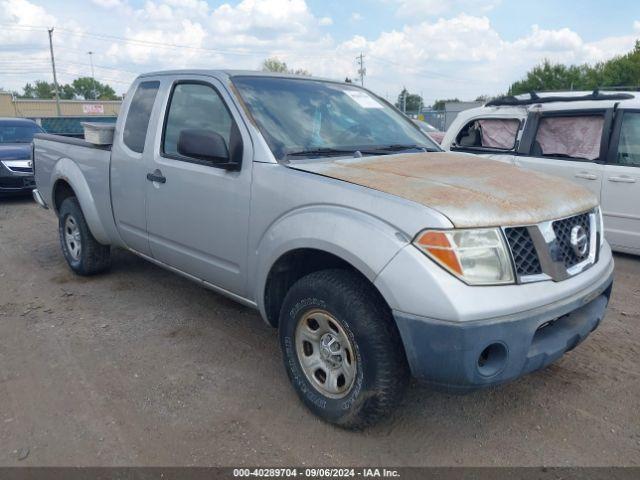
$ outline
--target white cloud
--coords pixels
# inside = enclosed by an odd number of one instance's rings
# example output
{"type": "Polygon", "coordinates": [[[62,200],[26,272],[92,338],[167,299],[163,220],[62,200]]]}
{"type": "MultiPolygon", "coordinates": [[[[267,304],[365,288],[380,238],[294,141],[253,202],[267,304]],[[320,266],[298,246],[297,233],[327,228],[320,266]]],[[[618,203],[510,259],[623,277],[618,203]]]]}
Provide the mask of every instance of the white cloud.
{"type": "Polygon", "coordinates": [[[32,31],[31,27],[35,25],[43,25],[50,26],[56,24],[56,18],[50,14],[42,7],[26,0],[4,0],[0,2],[0,23],[13,25],[18,28],[0,28],[0,43],[5,44],[12,44],[25,43],[42,38],[42,31],[32,31]]]}
{"type": "MultiPolygon", "coordinates": [[[[119,82],[114,85],[122,92],[137,72],[177,68],[258,68],[265,57],[276,56],[293,68],[303,68],[321,76],[343,79],[356,76],[356,56],[364,52],[367,71],[365,84],[379,93],[393,95],[405,85],[412,91],[423,92],[426,98],[445,97],[475,98],[478,94],[502,92],[534,65],[545,59],[568,63],[597,62],[630,50],[640,33],[640,19],[619,28],[627,33],[588,42],[570,28],[548,29],[535,25],[515,39],[505,39],[494,27],[486,13],[497,1],[460,0],[437,2],[430,0],[384,0],[401,12],[412,6],[420,10],[402,26],[366,36],[359,34],[356,23],[352,27],[356,34],[344,41],[336,41],[325,27],[334,24],[331,17],[315,15],[305,0],[243,0],[212,7],[206,0],[146,0],[142,3],[125,0],[91,0],[110,12],[93,15],[95,24],[72,11],[50,10],[42,0],[0,0],[0,22],[21,25],[56,25],[54,40],[61,84],[89,72],[87,50],[95,51],[96,76],[104,81],[119,82]],[[70,35],[66,28],[79,33],[113,35],[127,38],[128,42],[70,35]],[[472,7],[473,14],[447,15],[464,5],[472,7]],[[437,10],[445,17],[430,17],[437,10]],[[170,47],[166,44],[187,46],[191,48],[170,47]]],[[[18,29],[0,29],[0,44],[11,48],[3,50],[3,58],[24,66],[34,65],[24,77],[6,75],[2,82],[5,88],[19,87],[36,78],[48,78],[48,44],[46,30],[18,29]],[[44,70],[45,75],[38,75],[36,69],[44,70]]],[[[367,18],[354,11],[348,18],[351,23],[367,18]]]]}
{"type": "Polygon", "coordinates": [[[307,53],[320,50],[326,55],[333,42],[321,29],[334,23],[330,17],[315,17],[304,0],[244,0],[234,5],[226,3],[212,9],[206,2],[199,0],[147,0],[143,7],[135,10],[129,19],[125,35],[129,43],[115,42],[109,47],[108,54],[112,62],[132,62],[142,67],[156,63],[162,58],[163,68],[199,67],[220,68],[257,68],[263,59],[269,56],[276,55],[294,67],[317,71],[307,53]],[[186,46],[190,49],[164,48],[144,43],[152,42],[186,46]]]}
{"type": "MultiPolygon", "coordinates": [[[[363,50],[367,58],[368,84],[379,91],[399,91],[405,84],[412,91],[425,91],[425,98],[456,97],[471,99],[482,93],[496,94],[504,92],[511,83],[520,78],[534,65],[548,59],[553,62],[577,64],[600,61],[629,51],[633,46],[638,34],[624,35],[587,42],[568,27],[550,31],[534,24],[528,33],[513,41],[507,41],[495,30],[487,17],[461,14],[451,18],[405,25],[402,29],[383,32],[373,39],[355,36],[340,46],[352,56],[363,50]]],[[[633,24],[636,31],[640,30],[640,21],[633,24]]]]}
{"type": "Polygon", "coordinates": [[[407,19],[417,20],[449,14],[453,12],[471,12],[474,14],[483,14],[488,12],[497,6],[501,0],[450,0],[446,1],[438,0],[394,0],[397,5],[396,15],[400,17],[407,19]]]}
{"type": "Polygon", "coordinates": [[[91,0],[92,3],[98,6],[103,8],[110,9],[121,7],[125,4],[124,3],[123,0],[91,0]]]}

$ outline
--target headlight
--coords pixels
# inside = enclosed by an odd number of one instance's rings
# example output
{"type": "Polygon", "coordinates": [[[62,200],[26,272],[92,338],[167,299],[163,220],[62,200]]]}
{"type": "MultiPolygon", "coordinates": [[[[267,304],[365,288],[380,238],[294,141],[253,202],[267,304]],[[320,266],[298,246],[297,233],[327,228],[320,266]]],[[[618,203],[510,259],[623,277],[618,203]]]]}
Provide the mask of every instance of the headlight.
{"type": "Polygon", "coordinates": [[[500,229],[470,229],[468,230],[425,230],[418,234],[413,243],[418,248],[437,263],[451,273],[470,285],[485,285],[514,283],[514,275],[509,253],[500,229]]]}

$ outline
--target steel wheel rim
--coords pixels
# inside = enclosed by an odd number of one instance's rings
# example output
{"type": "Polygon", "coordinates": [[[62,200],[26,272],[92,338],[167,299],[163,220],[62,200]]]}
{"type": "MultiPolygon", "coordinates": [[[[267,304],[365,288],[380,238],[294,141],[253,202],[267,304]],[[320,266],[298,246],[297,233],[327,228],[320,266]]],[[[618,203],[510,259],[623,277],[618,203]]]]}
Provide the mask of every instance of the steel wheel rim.
{"type": "Polygon", "coordinates": [[[357,359],[353,344],[340,322],[325,310],[315,309],[304,314],[300,319],[296,327],[295,338],[296,350],[299,363],[308,381],[322,394],[331,398],[343,398],[352,390],[357,374],[357,359]]]}
{"type": "Polygon", "coordinates": [[[68,253],[76,261],[80,259],[81,251],[81,235],[79,227],[73,216],[67,216],[64,226],[64,238],[68,253]]]}

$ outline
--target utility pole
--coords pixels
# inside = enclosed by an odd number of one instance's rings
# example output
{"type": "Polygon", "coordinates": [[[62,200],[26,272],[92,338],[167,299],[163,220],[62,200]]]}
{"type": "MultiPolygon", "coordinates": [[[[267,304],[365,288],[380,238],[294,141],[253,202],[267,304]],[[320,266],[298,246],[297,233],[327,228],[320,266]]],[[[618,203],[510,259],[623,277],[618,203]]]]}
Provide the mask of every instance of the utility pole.
{"type": "Polygon", "coordinates": [[[361,51],[361,53],[356,59],[358,63],[359,67],[358,71],[359,77],[360,75],[361,86],[364,86],[364,77],[366,74],[366,69],[364,66],[364,56],[361,51]]]}
{"type": "Polygon", "coordinates": [[[96,100],[97,96],[96,88],[96,84],[92,56],[94,52],[93,51],[89,51],[87,52],[90,57],[90,61],[92,76],[93,97],[94,100],[96,100]]]}
{"type": "Polygon", "coordinates": [[[57,79],[55,63],[54,56],[52,40],[52,34],[54,29],[53,27],[50,29],[48,29],[50,51],[52,66],[54,85],[54,90],[56,102],[57,115],[61,116],[60,102],[59,95],[59,89],[57,79]]]}
{"type": "Polygon", "coordinates": [[[406,87],[403,87],[403,113],[407,114],[406,113],[406,101],[407,93],[406,87]]]}

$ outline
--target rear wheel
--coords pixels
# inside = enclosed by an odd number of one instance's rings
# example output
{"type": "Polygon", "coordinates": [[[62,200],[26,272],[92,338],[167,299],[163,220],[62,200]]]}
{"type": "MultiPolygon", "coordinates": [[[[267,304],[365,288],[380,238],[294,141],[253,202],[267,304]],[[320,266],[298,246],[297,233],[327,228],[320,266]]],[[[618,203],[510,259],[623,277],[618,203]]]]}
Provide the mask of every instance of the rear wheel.
{"type": "Polygon", "coordinates": [[[409,378],[409,371],[401,341],[388,307],[369,283],[356,273],[344,270],[326,270],[309,274],[294,284],[286,295],[280,316],[280,339],[286,369],[294,389],[308,408],[322,419],[345,428],[360,429],[375,423],[391,412],[401,400],[409,378]]]}
{"type": "Polygon", "coordinates": [[[80,275],[90,275],[102,272],[110,266],[110,247],[100,244],[93,236],[89,229],[79,204],[75,197],[69,197],[62,202],[59,211],[59,234],[62,251],[67,263],[74,272],[80,275]]]}

